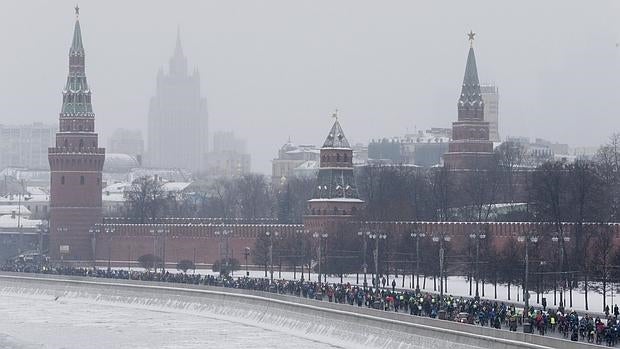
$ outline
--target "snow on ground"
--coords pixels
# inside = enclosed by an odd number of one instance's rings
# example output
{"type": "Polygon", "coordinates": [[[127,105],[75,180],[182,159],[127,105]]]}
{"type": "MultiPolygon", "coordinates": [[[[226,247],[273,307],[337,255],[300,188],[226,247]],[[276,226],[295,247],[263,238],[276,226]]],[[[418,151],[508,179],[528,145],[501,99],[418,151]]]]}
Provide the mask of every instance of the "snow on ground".
{"type": "Polygon", "coordinates": [[[54,296],[39,294],[4,294],[0,298],[0,349],[38,349],[129,348],[134,349],[211,348],[234,349],[253,348],[337,348],[326,343],[293,336],[289,333],[280,332],[215,318],[180,312],[139,308],[121,305],[99,303],[91,299],[67,297],[60,297],[57,301],[54,296]]]}

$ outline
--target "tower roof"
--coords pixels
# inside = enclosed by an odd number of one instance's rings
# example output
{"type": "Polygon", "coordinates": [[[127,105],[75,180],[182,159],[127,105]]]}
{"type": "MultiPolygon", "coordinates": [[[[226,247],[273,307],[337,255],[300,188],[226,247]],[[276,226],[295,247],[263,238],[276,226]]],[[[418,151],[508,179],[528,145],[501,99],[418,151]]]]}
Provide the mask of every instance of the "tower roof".
{"type": "Polygon", "coordinates": [[[459,100],[459,106],[483,107],[483,103],[477,69],[475,55],[473,47],[472,45],[469,50],[463,82],[461,94],[459,100]]]}
{"type": "Polygon", "coordinates": [[[350,148],[350,145],[345,135],[337,118],[336,119],[322,147],[323,148],[350,148]]]}
{"type": "Polygon", "coordinates": [[[169,69],[171,75],[183,75],[183,76],[187,75],[187,59],[184,55],[180,36],[180,28],[177,28],[177,35],[174,53],[170,60],[170,64],[169,69]]]}
{"type": "Polygon", "coordinates": [[[84,54],[83,42],[82,41],[81,29],[79,19],[76,19],[74,29],[74,33],[72,43],[70,50],[70,54],[72,55],[77,54],[84,54]]]}
{"type": "MultiPolygon", "coordinates": [[[[94,116],[91,103],[91,92],[88,85],[85,72],[85,52],[83,46],[83,42],[79,20],[80,19],[76,18],[74,29],[72,43],[69,52],[69,71],[65,87],[63,90],[63,101],[61,113],[73,115],[94,116]]],[[[79,16],[79,8],[76,7],[76,17],[79,16]]]]}

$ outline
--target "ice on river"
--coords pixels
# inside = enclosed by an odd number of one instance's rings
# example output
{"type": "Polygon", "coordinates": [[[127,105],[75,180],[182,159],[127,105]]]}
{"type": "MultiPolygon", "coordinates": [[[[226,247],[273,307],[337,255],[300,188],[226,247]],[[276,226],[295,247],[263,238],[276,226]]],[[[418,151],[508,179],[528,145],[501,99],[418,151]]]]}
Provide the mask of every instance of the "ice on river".
{"type": "Polygon", "coordinates": [[[6,294],[0,295],[0,348],[34,349],[111,348],[151,349],[156,348],[330,348],[337,348],[324,342],[294,336],[290,334],[234,322],[215,317],[210,317],[164,309],[147,309],[124,304],[101,303],[87,298],[62,297],[58,298],[49,295],[19,294],[6,294]]]}

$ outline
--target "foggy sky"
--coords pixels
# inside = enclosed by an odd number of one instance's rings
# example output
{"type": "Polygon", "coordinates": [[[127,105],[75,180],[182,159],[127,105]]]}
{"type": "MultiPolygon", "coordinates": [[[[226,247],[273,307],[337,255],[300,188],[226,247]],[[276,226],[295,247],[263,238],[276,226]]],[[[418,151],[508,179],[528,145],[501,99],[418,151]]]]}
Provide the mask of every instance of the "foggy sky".
{"type": "MultiPolygon", "coordinates": [[[[302,1],[280,0],[248,1],[80,1],[80,19],[86,52],[87,76],[92,89],[97,131],[103,144],[115,127],[141,128],[145,137],[149,99],[154,95],[156,73],[172,56],[178,24],[190,69],[199,68],[202,81],[202,95],[207,98],[211,130],[231,130],[248,140],[254,170],[270,174],[270,161],[290,135],[294,143],[321,145],[331,126],[330,112],[339,107],[342,126],[351,143],[366,142],[374,138],[403,135],[408,130],[450,126],[457,116],[456,102],[460,91],[469,44],[465,34],[471,29],[478,33],[474,44],[481,82],[495,82],[500,90],[500,135],[540,137],[577,146],[599,145],[620,128],[620,1],[542,1],[538,0],[502,1],[302,1]]],[[[0,3],[0,123],[57,122],[61,104],[61,93],[68,71],[68,52],[73,32],[75,0],[40,1],[4,0],[0,3]]]]}

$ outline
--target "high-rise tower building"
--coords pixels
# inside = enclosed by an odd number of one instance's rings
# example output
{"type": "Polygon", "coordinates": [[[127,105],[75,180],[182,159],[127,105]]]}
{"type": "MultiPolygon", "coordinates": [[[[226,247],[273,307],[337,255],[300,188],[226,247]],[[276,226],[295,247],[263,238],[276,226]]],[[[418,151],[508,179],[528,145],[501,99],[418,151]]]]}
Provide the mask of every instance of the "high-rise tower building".
{"type": "Polygon", "coordinates": [[[353,171],[353,151],[347,139],[335,114],[336,119],[320,151],[320,164],[315,191],[313,197],[309,202],[309,214],[304,219],[305,226],[314,231],[332,232],[338,230],[340,225],[350,220],[363,206],[364,202],[360,199],[353,171]]]}
{"type": "Polygon", "coordinates": [[[190,76],[188,72],[188,64],[182,48],[180,34],[177,34],[176,48],[169,64],[169,70],[167,74],[161,69],[157,76],[156,95],[151,99],[148,117],[147,154],[147,165],[152,167],[169,168],[182,168],[194,171],[204,171],[206,163],[206,155],[208,151],[208,142],[207,127],[208,119],[206,99],[200,96],[200,75],[196,69],[190,76]]]}
{"type": "Polygon", "coordinates": [[[63,90],[63,101],[60,114],[59,127],[54,147],[49,148],[48,157],[51,172],[50,183],[50,237],[49,252],[52,259],[78,260],[85,261],[93,259],[92,234],[88,232],[94,224],[102,222],[102,172],[105,156],[105,149],[98,147],[98,135],[95,131],[95,117],[91,103],[91,94],[85,74],[85,56],[79,19],[79,8],[76,7],[76,18],[73,39],[69,52],[69,71],[66,84],[63,90]]]}
{"type": "Polygon", "coordinates": [[[489,139],[494,142],[500,142],[499,129],[498,131],[499,108],[499,96],[498,87],[494,85],[485,84],[487,85],[481,85],[481,91],[482,97],[484,104],[484,120],[489,122],[489,139]]]}
{"type": "Polygon", "coordinates": [[[493,150],[493,144],[489,139],[489,122],[485,121],[484,114],[484,103],[481,92],[473,46],[473,39],[475,35],[472,31],[469,35],[471,44],[468,55],[462,89],[458,102],[458,120],[453,122],[452,139],[449,144],[448,152],[444,154],[444,165],[452,170],[490,169],[494,157],[493,150]]]}

